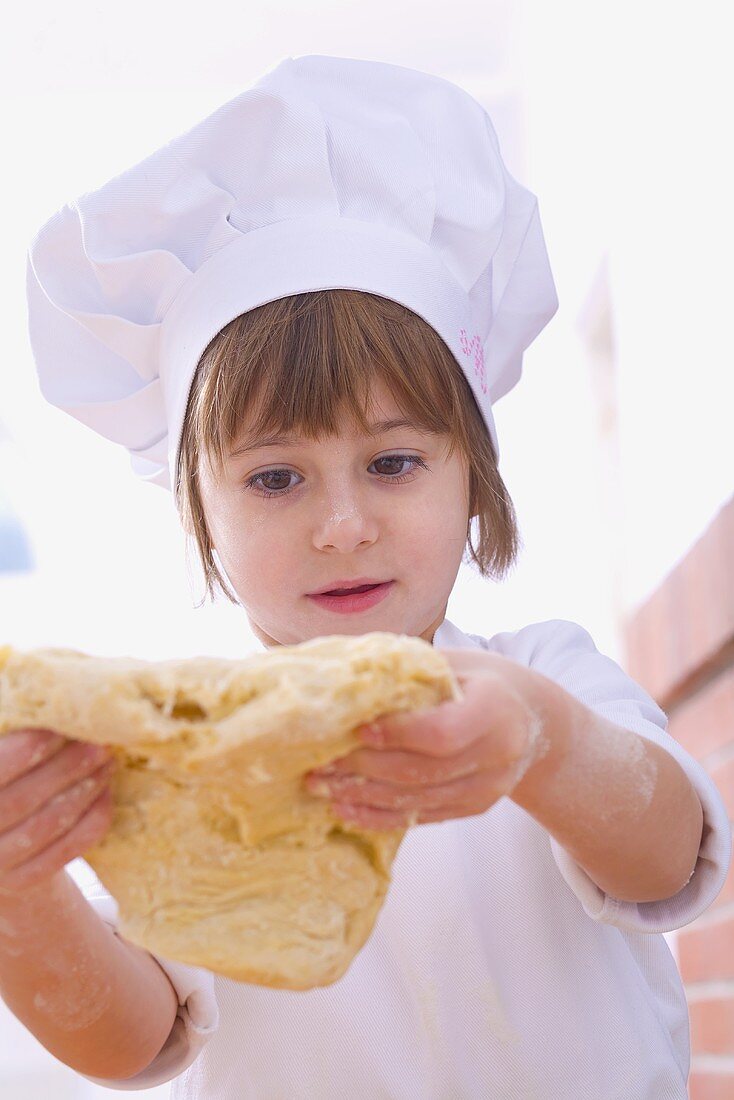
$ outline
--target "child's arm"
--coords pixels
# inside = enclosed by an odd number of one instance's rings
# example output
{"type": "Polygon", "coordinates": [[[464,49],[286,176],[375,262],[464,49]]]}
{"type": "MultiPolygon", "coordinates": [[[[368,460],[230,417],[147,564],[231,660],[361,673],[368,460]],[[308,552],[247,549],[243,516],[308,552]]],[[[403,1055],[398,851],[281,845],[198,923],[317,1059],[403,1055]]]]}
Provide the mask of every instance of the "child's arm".
{"type": "Polygon", "coordinates": [[[178,998],[169,978],[151,955],[116,936],[87,901],[63,867],[99,841],[109,829],[113,803],[108,785],[110,762],[103,763],[105,753],[47,731],[11,731],[0,738],[0,995],[10,1009],[53,1055],[76,1071],[100,1078],[129,1078],[150,1064],[164,1044],[176,1018],[178,998]]]}
{"type": "Polygon", "coordinates": [[[162,1047],[176,1018],[178,999],[167,975],[148,952],[122,940],[97,914],[70,877],[63,870],[35,888],[12,899],[0,897],[0,994],[9,1008],[53,1055],[76,1071],[101,1078],[126,1078],[148,1066],[162,1047]]]}
{"type": "Polygon", "coordinates": [[[657,744],[602,717],[548,678],[535,673],[536,703],[547,717],[552,749],[526,773],[510,797],[543,825],[603,891],[618,899],[640,902],[669,898],[684,887],[694,871],[702,835],[703,813],[700,800],[690,780],[673,756],[657,744]]]}

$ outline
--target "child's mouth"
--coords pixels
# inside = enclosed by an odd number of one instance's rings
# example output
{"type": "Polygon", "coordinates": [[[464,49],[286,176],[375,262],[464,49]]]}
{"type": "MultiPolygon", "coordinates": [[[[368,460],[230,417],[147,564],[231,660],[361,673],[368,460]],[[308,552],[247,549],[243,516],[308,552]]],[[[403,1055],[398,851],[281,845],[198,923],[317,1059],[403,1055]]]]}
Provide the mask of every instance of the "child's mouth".
{"type": "Polygon", "coordinates": [[[390,581],[381,584],[373,585],[364,585],[347,590],[339,589],[326,593],[312,595],[308,597],[326,609],[339,612],[354,612],[368,609],[376,605],[386,596],[395,582],[390,581]]]}
{"type": "Polygon", "coordinates": [[[346,595],[352,593],[359,593],[368,591],[380,585],[375,584],[369,584],[347,589],[335,589],[323,594],[330,595],[346,595]]]}

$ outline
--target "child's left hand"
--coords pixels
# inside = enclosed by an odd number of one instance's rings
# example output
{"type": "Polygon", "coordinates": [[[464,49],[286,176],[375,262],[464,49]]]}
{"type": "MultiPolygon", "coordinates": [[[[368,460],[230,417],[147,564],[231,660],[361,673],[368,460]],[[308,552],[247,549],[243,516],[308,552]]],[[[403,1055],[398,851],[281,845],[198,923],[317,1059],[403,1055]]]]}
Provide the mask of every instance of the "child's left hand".
{"type": "Polygon", "coordinates": [[[443,651],[465,696],[460,702],[446,701],[430,709],[386,716],[375,723],[383,736],[380,742],[369,740],[369,726],[361,726],[357,732],[365,746],[332,763],[329,769],[316,769],[306,775],[304,784],[311,794],[332,799],[335,814],[364,828],[391,829],[483,813],[504,795],[509,794],[530,765],[548,750],[538,706],[538,690],[532,690],[533,671],[510,659],[484,651],[447,648],[443,651]]]}

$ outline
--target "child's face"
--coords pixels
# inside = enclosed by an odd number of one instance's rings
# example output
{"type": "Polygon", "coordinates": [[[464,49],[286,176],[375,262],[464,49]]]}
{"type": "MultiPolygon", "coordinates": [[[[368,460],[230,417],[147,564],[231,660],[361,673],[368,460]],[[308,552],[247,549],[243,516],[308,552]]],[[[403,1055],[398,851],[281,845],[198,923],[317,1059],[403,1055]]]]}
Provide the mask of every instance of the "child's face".
{"type": "MultiPolygon", "coordinates": [[[[422,637],[430,642],[443,618],[466,543],[468,519],[468,469],[458,451],[446,459],[448,438],[402,427],[373,438],[359,436],[346,420],[342,434],[334,437],[265,446],[228,459],[223,476],[217,480],[205,464],[200,469],[202,500],[211,538],[228,577],[248,615],[253,632],[265,646],[295,644],[317,636],[388,631],[422,637]],[[382,600],[370,608],[343,613],[323,607],[308,594],[360,577],[394,582],[382,600]],[[402,456],[414,456],[426,463],[426,469],[402,456]],[[260,475],[249,488],[246,481],[260,475]]],[[[375,384],[372,423],[402,415],[386,388],[375,384]]],[[[244,430],[232,451],[247,437],[244,430]]]]}

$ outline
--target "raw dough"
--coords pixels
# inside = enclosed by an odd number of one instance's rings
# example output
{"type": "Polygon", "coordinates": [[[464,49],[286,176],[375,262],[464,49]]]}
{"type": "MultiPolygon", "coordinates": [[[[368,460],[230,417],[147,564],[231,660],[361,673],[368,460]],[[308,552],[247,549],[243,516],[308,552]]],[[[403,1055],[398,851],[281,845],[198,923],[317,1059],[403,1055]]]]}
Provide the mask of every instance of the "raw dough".
{"type": "Polygon", "coordinates": [[[331,811],[329,800],[315,797],[302,785],[303,774],[361,746],[354,729],[384,714],[430,707],[462,694],[446,658],[421,638],[376,631],[361,636],[327,636],[235,660],[207,657],[151,662],[128,658],[93,657],[70,649],[38,649],[25,652],[0,646],[0,735],[17,728],[48,728],[75,739],[112,745],[118,765],[112,780],[114,815],[108,834],[83,856],[120,905],[120,932],[130,941],[160,956],[203,967],[236,980],[297,991],[331,984],[341,978],[371,933],[390,882],[390,869],[406,830],[369,830],[343,822],[331,811]]]}

